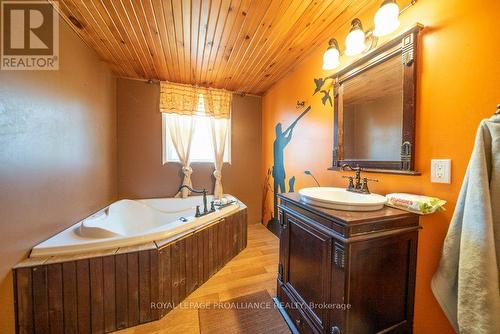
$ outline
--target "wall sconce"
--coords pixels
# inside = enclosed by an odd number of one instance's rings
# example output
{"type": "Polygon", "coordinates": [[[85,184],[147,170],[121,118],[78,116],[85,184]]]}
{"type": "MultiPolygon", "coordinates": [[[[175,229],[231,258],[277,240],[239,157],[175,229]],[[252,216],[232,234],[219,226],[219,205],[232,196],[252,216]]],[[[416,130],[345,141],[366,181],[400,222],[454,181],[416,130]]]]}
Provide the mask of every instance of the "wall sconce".
{"type": "Polygon", "coordinates": [[[345,55],[352,56],[357,55],[361,53],[366,49],[365,38],[366,38],[365,33],[363,29],[361,21],[356,17],[351,23],[351,28],[349,33],[346,38],[345,42],[346,46],[345,55]]]}
{"type": "Polygon", "coordinates": [[[323,58],[323,67],[322,65],[323,70],[331,70],[339,66],[340,64],[340,53],[338,43],[336,39],[330,39],[329,42],[329,46],[326,52],[324,53],[323,58]]]}
{"type": "Polygon", "coordinates": [[[374,20],[375,26],[373,34],[378,37],[387,35],[393,32],[398,28],[400,24],[399,17],[400,12],[399,7],[395,0],[384,0],[382,4],[376,13],[374,20]]]}
{"type": "MultiPolygon", "coordinates": [[[[375,27],[365,32],[359,18],[352,19],[351,27],[345,41],[346,48],[345,55],[352,56],[367,52],[375,48],[378,42],[378,37],[387,35],[395,31],[400,26],[399,16],[405,11],[416,4],[417,0],[411,0],[407,6],[400,10],[396,0],[384,0],[375,15],[374,21],[375,27]]],[[[336,39],[330,39],[328,48],[323,57],[323,70],[332,70],[340,65],[340,50],[336,39]]]]}

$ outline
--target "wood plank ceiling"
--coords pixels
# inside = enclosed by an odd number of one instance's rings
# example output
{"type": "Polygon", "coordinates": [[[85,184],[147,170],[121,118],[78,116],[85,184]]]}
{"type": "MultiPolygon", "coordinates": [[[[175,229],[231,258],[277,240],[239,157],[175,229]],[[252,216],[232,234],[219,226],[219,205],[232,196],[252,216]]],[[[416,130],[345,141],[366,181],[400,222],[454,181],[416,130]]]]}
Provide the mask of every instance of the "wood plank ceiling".
{"type": "Polygon", "coordinates": [[[101,58],[109,64],[117,76],[141,79],[163,80],[221,88],[260,95],[297,65],[316,47],[327,47],[327,41],[341,25],[348,23],[362,8],[380,0],[59,0],[60,14],[85,42],[97,52],[101,58]]]}

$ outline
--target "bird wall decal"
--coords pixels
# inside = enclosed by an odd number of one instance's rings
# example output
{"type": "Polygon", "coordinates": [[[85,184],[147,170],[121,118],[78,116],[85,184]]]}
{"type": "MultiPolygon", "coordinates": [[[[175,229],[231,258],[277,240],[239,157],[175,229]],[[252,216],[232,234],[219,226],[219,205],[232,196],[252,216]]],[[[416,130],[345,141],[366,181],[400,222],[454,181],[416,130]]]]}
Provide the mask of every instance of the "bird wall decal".
{"type": "Polygon", "coordinates": [[[314,95],[319,92],[322,88],[325,82],[326,81],[322,78],[316,79],[315,77],[314,81],[316,86],[315,90],[313,94],[314,95]]]}
{"type": "Polygon", "coordinates": [[[323,94],[323,97],[321,99],[323,105],[326,106],[326,105],[327,100],[330,104],[330,106],[333,106],[333,102],[331,97],[330,95],[330,91],[328,90],[323,90],[319,91],[323,94]]]}

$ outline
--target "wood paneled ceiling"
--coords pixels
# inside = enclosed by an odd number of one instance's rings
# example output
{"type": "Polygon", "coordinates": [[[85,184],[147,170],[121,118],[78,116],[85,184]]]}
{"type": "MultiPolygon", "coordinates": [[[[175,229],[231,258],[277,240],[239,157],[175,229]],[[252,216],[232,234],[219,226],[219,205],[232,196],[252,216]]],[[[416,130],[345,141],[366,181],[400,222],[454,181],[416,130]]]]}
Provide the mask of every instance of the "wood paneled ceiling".
{"type": "Polygon", "coordinates": [[[97,52],[111,67],[117,76],[142,79],[165,80],[221,88],[260,95],[303,60],[316,47],[327,46],[326,42],[340,26],[346,24],[363,8],[380,0],[58,0],[62,16],[85,42],[97,52]]]}

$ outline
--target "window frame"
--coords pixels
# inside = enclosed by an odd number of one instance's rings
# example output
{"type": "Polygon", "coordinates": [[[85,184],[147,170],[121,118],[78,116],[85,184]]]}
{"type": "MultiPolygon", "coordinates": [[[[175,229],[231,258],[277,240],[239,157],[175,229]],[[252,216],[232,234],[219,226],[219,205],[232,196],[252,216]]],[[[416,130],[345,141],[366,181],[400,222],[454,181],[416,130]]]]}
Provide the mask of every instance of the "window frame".
{"type": "MultiPolygon", "coordinates": [[[[168,163],[180,163],[179,159],[172,158],[172,154],[175,149],[172,142],[169,130],[167,124],[167,118],[165,113],[162,113],[162,164],[164,165],[168,163]]],[[[229,164],[230,166],[232,161],[231,154],[231,142],[232,134],[231,136],[232,122],[232,117],[229,121],[228,132],[226,140],[227,156],[227,160],[224,160],[224,164],[229,164]]],[[[193,164],[202,163],[200,164],[207,163],[214,164],[213,157],[212,160],[195,160],[191,159],[191,163],[193,164]]],[[[207,116],[194,116],[197,117],[205,117],[210,118],[207,116]]]]}

